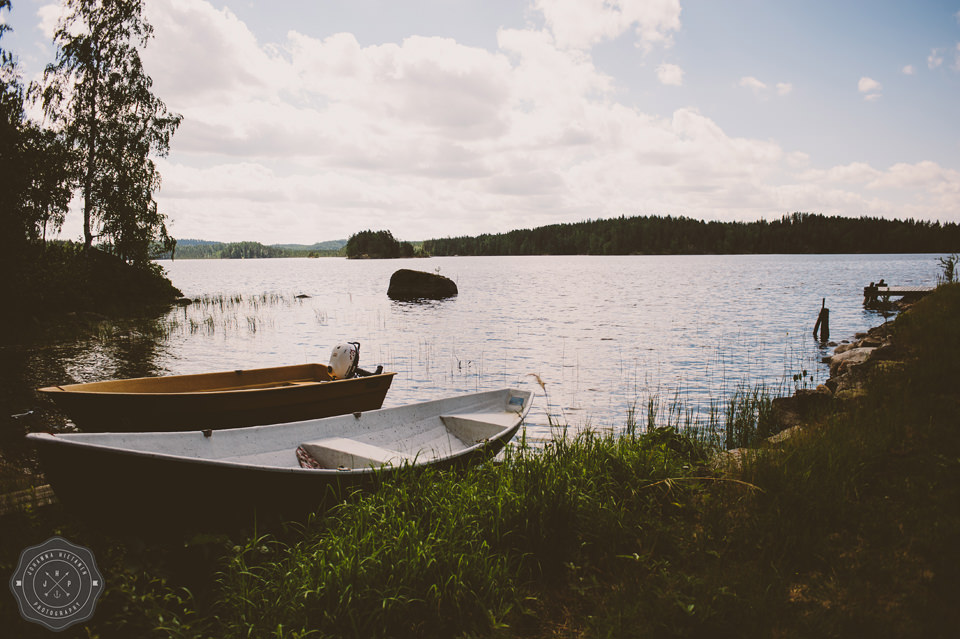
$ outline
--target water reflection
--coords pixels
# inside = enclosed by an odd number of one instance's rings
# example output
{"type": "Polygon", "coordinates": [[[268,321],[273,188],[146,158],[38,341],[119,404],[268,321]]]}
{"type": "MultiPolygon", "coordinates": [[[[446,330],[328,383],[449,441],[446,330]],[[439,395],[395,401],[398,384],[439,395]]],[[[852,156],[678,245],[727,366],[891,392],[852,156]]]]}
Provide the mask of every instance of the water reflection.
{"type": "Polygon", "coordinates": [[[72,315],[62,321],[47,321],[33,327],[30,333],[21,336],[20,343],[0,346],[0,469],[0,489],[13,490],[31,484],[30,476],[37,468],[32,448],[27,445],[24,435],[30,431],[70,429],[72,425],[60,411],[36,392],[39,387],[115,378],[160,375],[168,372],[164,364],[168,356],[162,317],[113,321],[82,316],[72,315]]]}

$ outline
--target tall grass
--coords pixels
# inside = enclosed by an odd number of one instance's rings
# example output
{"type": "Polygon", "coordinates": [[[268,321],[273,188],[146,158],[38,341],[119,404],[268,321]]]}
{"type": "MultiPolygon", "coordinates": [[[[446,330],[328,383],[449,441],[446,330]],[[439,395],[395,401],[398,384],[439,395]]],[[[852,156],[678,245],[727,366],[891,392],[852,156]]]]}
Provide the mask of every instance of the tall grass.
{"type": "Polygon", "coordinates": [[[674,431],[662,429],[628,438],[584,432],[569,440],[557,439],[543,451],[512,447],[501,464],[484,464],[459,475],[411,470],[368,495],[359,496],[338,507],[328,517],[309,523],[296,543],[257,539],[235,550],[219,580],[223,595],[219,617],[227,634],[248,633],[265,637],[281,628],[292,637],[314,630],[321,636],[443,636],[488,632],[540,606],[529,585],[541,584],[547,591],[597,562],[619,564],[669,540],[661,518],[676,511],[677,494],[685,489],[654,486],[660,480],[689,474],[692,460],[705,458],[703,449],[674,431]]]}
{"type": "Polygon", "coordinates": [[[762,384],[749,389],[743,386],[738,387],[727,403],[724,424],[724,444],[726,449],[730,449],[754,446],[775,433],[775,428],[772,416],[772,398],[762,384]]]}

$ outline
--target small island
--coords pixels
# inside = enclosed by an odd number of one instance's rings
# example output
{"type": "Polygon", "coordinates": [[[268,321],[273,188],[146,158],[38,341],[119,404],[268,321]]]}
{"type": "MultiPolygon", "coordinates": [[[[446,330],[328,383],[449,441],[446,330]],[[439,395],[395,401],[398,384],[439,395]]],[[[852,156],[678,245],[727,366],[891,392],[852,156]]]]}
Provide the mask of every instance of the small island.
{"type": "Polygon", "coordinates": [[[396,239],[390,231],[383,230],[379,231],[366,230],[355,234],[348,239],[344,250],[348,259],[376,259],[409,258],[418,256],[411,242],[402,242],[396,239]]]}

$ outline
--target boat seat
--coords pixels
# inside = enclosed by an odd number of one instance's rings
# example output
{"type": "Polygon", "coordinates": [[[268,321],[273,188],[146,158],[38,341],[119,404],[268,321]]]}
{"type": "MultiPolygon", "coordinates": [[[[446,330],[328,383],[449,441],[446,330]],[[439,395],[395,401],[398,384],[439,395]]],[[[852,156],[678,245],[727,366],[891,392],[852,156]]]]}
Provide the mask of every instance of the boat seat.
{"type": "Polygon", "coordinates": [[[472,445],[494,437],[501,434],[505,429],[516,422],[516,414],[508,412],[496,412],[494,413],[472,413],[441,415],[440,418],[446,428],[467,445],[472,445]]]}
{"type": "Polygon", "coordinates": [[[323,468],[355,468],[378,467],[385,465],[398,465],[404,462],[413,462],[415,457],[407,454],[351,439],[346,438],[334,437],[302,443],[300,447],[323,468]]]}

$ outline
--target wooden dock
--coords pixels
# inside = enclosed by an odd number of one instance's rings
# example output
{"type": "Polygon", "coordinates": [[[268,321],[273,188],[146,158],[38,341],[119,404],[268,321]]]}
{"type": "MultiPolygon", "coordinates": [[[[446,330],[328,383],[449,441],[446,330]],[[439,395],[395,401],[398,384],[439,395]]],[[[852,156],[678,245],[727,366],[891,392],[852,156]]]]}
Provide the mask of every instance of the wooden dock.
{"type": "Polygon", "coordinates": [[[865,301],[870,302],[879,299],[887,299],[894,297],[915,296],[920,297],[929,293],[937,288],[933,286],[867,286],[863,289],[865,301]]]}

